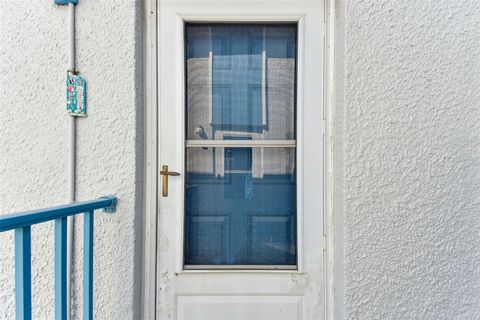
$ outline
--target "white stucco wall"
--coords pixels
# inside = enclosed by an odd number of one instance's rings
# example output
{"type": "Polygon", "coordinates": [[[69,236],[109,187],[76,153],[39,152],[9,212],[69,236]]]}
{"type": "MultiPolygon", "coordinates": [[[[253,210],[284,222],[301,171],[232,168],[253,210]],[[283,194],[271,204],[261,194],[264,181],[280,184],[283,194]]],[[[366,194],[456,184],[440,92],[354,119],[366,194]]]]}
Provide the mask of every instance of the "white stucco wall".
{"type": "Polygon", "coordinates": [[[335,156],[336,206],[343,215],[344,233],[344,288],[338,289],[344,298],[345,319],[480,319],[480,33],[480,2],[474,0],[400,1],[339,1],[337,45],[337,79],[335,156]]]}
{"type": "MultiPolygon", "coordinates": [[[[338,312],[348,319],[480,319],[480,61],[480,3],[474,0],[410,1],[353,1],[337,1],[336,102],[332,120],[334,124],[334,179],[336,221],[343,238],[338,238],[338,312]]],[[[120,199],[117,213],[110,215],[99,213],[95,225],[95,311],[97,319],[138,319],[140,310],[142,198],[142,148],[143,118],[142,107],[140,5],[132,0],[101,1],[81,0],[77,13],[77,66],[88,82],[89,118],[78,120],[78,200],[88,199],[107,194],[116,194],[120,199]]],[[[67,9],[54,5],[52,0],[24,1],[2,0],[0,8],[0,213],[65,203],[68,199],[68,118],[65,114],[64,84],[67,64],[67,9]]],[[[53,318],[53,223],[33,227],[34,319],[53,318]]],[[[14,318],[13,236],[12,232],[0,234],[0,319],[14,318]]],[[[81,223],[79,219],[76,229],[74,308],[77,318],[81,317],[81,223]]]]}
{"type": "MultiPolygon", "coordinates": [[[[98,212],[95,223],[95,319],[139,319],[142,240],[141,236],[142,218],[142,149],[143,115],[141,79],[141,32],[139,3],[132,0],[100,1],[82,0],[77,8],[77,67],[88,82],[88,103],[89,117],[78,121],[78,200],[85,200],[108,194],[115,194],[119,199],[117,212],[111,215],[98,212]]],[[[65,81],[68,52],[68,8],[54,5],[53,0],[19,1],[5,0],[0,3],[0,214],[68,202],[69,117],[65,111],[65,81]]],[[[53,319],[53,222],[33,227],[33,319],[53,319]]],[[[0,319],[14,319],[13,232],[0,234],[0,319]]],[[[81,318],[81,259],[82,219],[76,221],[75,274],[75,297],[73,305],[77,318],[81,318]]]]}

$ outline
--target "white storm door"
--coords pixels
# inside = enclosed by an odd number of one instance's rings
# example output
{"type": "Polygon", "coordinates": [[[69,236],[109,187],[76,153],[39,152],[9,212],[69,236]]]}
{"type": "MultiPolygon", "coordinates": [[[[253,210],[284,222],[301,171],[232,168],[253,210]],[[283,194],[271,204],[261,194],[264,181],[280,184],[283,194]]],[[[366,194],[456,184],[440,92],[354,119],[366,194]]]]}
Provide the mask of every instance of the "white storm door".
{"type": "Polygon", "coordinates": [[[322,1],[246,1],[240,2],[218,1],[160,1],[158,21],[159,53],[159,167],[163,168],[158,190],[163,190],[159,196],[157,260],[157,319],[200,320],[237,320],[324,319],[323,147],[324,133],[323,108],[324,6],[322,1]]]}

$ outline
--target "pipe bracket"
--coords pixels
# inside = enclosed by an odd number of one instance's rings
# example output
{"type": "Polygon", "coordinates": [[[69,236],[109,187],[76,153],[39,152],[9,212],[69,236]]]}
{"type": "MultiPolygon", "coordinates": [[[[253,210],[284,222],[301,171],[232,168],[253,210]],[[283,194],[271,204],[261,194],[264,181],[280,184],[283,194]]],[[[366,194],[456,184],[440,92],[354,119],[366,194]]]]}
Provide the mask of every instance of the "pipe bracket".
{"type": "Polygon", "coordinates": [[[54,0],[54,3],[58,5],[69,5],[67,4],[71,3],[75,5],[78,4],[78,0],[54,0]]]}

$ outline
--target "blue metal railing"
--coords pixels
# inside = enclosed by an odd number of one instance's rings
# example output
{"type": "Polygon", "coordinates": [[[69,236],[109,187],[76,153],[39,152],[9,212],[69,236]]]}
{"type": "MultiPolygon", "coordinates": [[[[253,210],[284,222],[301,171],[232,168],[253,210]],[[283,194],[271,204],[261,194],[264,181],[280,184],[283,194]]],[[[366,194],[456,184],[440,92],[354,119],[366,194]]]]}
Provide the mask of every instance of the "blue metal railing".
{"type": "Polygon", "coordinates": [[[110,196],[88,201],[79,202],[53,207],[0,216],[0,232],[15,230],[15,255],[16,319],[30,320],[32,316],[31,291],[31,225],[40,223],[55,220],[55,318],[59,320],[67,318],[67,278],[67,217],[82,213],[84,214],[84,226],[83,275],[83,309],[84,319],[93,319],[93,242],[94,210],[102,209],[106,212],[115,212],[117,197],[110,196]]]}

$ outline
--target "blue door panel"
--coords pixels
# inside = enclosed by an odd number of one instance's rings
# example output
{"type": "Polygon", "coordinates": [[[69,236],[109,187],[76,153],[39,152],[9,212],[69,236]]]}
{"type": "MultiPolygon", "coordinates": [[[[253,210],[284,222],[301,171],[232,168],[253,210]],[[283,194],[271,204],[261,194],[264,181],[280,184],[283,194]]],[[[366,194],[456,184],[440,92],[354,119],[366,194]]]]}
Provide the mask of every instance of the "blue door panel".
{"type": "Polygon", "coordinates": [[[217,177],[213,174],[209,175],[190,173],[187,167],[185,261],[187,265],[205,264],[218,265],[296,265],[296,220],[295,177],[291,175],[272,175],[253,179],[251,170],[252,148],[226,148],[225,152],[230,158],[225,167],[234,172],[226,172],[224,177],[217,177]]]}

